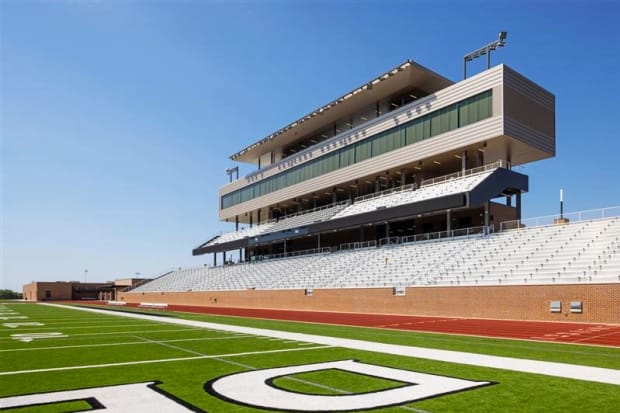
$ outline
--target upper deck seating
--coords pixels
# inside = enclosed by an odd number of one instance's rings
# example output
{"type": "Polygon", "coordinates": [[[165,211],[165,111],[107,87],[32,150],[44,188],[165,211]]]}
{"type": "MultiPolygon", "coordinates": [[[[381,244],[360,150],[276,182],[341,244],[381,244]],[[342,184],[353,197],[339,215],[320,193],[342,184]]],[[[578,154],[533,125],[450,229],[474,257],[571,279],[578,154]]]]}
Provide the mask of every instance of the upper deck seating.
{"type": "Polygon", "coordinates": [[[258,225],[242,229],[242,230],[224,233],[214,238],[208,242],[201,245],[202,246],[207,246],[226,243],[227,242],[238,240],[247,237],[251,237],[268,231],[273,224],[272,222],[258,225]]]}
{"type": "Polygon", "coordinates": [[[368,199],[357,201],[334,216],[333,219],[374,211],[379,208],[389,208],[401,205],[409,204],[431,199],[470,191],[487,178],[493,171],[491,170],[463,177],[456,177],[445,181],[432,184],[424,185],[417,189],[413,189],[391,192],[368,199]]]}
{"type": "Polygon", "coordinates": [[[314,223],[324,221],[330,219],[349,205],[349,202],[341,202],[341,203],[329,205],[325,207],[315,209],[307,212],[303,211],[299,213],[293,214],[283,217],[277,222],[273,223],[268,232],[275,232],[300,227],[314,223]]]}

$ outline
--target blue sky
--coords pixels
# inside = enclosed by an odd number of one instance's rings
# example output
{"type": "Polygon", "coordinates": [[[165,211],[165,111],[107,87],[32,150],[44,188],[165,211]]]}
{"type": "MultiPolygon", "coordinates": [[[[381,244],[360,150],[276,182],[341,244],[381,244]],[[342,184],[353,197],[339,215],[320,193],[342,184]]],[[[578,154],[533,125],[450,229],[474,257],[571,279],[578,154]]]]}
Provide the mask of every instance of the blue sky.
{"type": "MultiPolygon", "coordinates": [[[[564,187],[566,212],[620,205],[618,154],[620,150],[620,77],[620,45],[620,2],[582,1],[330,1],[4,1],[0,2],[1,24],[2,245],[1,288],[16,289],[33,280],[83,280],[86,268],[89,280],[108,280],[135,275],[152,276],[171,267],[210,264],[212,256],[191,257],[191,249],[222,230],[234,228],[217,220],[217,189],[228,180],[223,170],[233,165],[227,156],[409,58],[456,81],[462,77],[462,56],[497,37],[498,31],[508,30],[508,45],[493,55],[493,64],[506,63],[556,95],[557,158],[527,165],[521,171],[530,176],[530,192],[524,196],[524,218],[556,213],[559,188],[564,187]]],[[[483,69],[484,59],[469,64],[470,74],[483,69]]],[[[252,170],[242,164],[241,173],[252,170]]]]}

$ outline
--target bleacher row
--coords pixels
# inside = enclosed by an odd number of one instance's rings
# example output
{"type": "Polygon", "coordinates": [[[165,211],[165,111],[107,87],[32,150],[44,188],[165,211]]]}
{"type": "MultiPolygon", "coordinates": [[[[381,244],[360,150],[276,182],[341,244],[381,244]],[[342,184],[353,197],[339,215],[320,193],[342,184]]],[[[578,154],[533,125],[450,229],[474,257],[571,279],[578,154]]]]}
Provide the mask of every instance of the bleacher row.
{"type": "Polygon", "coordinates": [[[509,285],[620,282],[620,217],[565,224],[516,229],[488,235],[479,234],[446,239],[320,254],[218,267],[185,269],[171,272],[133,290],[135,292],[182,291],[211,291],[257,289],[301,289],[473,285],[509,285]]]}
{"type": "Polygon", "coordinates": [[[307,212],[292,214],[281,218],[276,222],[274,221],[233,232],[224,233],[201,245],[201,247],[219,244],[271,232],[275,232],[295,228],[322,221],[337,219],[353,215],[366,213],[381,208],[390,208],[398,206],[470,191],[485,180],[496,168],[477,173],[440,182],[424,185],[417,189],[410,185],[404,188],[386,192],[368,199],[357,200],[353,203],[347,202],[342,202],[307,212]]]}

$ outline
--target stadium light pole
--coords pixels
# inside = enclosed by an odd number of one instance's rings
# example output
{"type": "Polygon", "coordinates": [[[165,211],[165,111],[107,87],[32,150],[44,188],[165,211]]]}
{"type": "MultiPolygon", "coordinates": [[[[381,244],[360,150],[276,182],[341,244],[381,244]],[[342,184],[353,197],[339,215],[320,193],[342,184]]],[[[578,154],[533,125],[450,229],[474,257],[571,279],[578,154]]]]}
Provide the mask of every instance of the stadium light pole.
{"type": "Polygon", "coordinates": [[[232,182],[232,174],[235,173],[236,173],[236,178],[234,179],[238,179],[239,177],[239,168],[240,167],[236,166],[232,168],[227,168],[225,172],[229,177],[229,182],[232,182]]]}
{"type": "Polygon", "coordinates": [[[467,62],[471,61],[486,54],[487,58],[487,69],[490,69],[491,59],[490,61],[491,52],[499,47],[503,47],[505,45],[505,41],[507,37],[507,32],[503,31],[499,33],[499,39],[484,46],[464,56],[463,67],[463,79],[466,79],[467,75],[467,62]]]}
{"type": "Polygon", "coordinates": [[[87,275],[88,271],[86,268],[84,271],[84,282],[88,281],[87,280],[87,275]]]}

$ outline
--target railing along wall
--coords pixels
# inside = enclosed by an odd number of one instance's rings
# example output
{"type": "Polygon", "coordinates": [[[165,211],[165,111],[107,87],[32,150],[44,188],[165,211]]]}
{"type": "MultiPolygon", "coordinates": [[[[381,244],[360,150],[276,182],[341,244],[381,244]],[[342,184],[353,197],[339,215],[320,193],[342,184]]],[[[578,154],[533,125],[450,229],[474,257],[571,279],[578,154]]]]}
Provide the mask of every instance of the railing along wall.
{"type": "Polygon", "coordinates": [[[588,221],[602,219],[606,219],[616,217],[620,217],[620,206],[580,211],[576,212],[564,213],[560,215],[551,215],[519,220],[504,221],[500,225],[500,231],[513,230],[528,227],[526,228],[545,226],[575,222],[588,221]]]}

